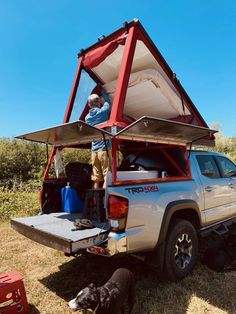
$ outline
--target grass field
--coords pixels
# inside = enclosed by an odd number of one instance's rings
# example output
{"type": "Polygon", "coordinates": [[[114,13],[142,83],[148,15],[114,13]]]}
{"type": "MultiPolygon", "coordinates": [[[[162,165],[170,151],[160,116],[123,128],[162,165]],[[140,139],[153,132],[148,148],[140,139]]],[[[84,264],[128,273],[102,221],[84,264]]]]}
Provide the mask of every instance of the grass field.
{"type": "Polygon", "coordinates": [[[111,275],[116,268],[123,266],[130,268],[133,272],[135,276],[136,286],[136,301],[134,311],[135,314],[158,313],[174,314],[193,313],[205,313],[209,314],[230,313],[236,313],[236,272],[226,273],[215,273],[199,263],[192,274],[180,282],[176,283],[160,282],[154,273],[142,264],[131,264],[125,259],[105,259],[94,255],[80,256],[76,258],[70,258],[66,257],[61,253],[33,242],[13,231],[8,223],[2,222],[0,225],[0,274],[15,269],[23,274],[26,291],[32,314],[38,313],[47,314],[66,314],[71,312],[67,306],[67,302],[76,295],[79,290],[91,282],[101,286],[111,275]]]}

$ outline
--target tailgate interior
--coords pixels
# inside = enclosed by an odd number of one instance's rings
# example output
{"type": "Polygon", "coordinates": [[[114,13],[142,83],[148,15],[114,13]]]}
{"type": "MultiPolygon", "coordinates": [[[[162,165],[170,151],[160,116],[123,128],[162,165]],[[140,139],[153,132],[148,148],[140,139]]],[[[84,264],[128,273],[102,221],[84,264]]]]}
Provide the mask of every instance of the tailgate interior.
{"type": "Polygon", "coordinates": [[[74,223],[75,220],[81,218],[81,214],[71,214],[63,212],[54,213],[22,218],[16,218],[11,220],[11,225],[16,231],[33,240],[46,246],[68,253],[76,253],[83,249],[101,244],[101,243],[106,241],[109,230],[109,223],[107,222],[98,223],[97,221],[92,221],[94,228],[74,231],[72,230],[75,228],[74,223]]]}

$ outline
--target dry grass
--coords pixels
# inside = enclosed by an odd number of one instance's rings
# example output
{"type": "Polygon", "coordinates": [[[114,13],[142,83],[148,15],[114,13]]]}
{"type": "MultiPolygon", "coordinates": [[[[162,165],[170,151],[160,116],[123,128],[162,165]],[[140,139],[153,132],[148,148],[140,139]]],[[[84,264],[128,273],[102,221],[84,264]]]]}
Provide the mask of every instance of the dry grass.
{"type": "Polygon", "coordinates": [[[111,260],[89,255],[76,258],[70,258],[66,257],[61,253],[51,249],[42,246],[27,239],[13,231],[7,223],[0,223],[0,273],[6,272],[15,269],[23,274],[28,301],[30,305],[32,314],[36,313],[49,314],[71,313],[67,306],[67,302],[76,295],[79,290],[92,281],[98,285],[103,284],[117,267],[124,266],[129,267],[134,273],[136,281],[136,300],[134,313],[139,314],[151,313],[154,314],[163,313],[167,314],[200,313],[214,314],[227,313],[236,313],[236,272],[226,273],[216,273],[199,264],[191,275],[180,282],[176,283],[165,283],[161,282],[156,278],[155,274],[141,264],[129,264],[126,259],[120,260],[111,260]]]}

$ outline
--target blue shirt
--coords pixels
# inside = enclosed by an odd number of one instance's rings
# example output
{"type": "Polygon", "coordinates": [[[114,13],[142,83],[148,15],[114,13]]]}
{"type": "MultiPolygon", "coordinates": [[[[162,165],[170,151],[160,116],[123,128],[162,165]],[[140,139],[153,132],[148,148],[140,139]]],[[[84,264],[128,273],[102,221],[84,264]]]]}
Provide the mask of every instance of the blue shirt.
{"type": "MultiPolygon", "coordinates": [[[[109,116],[110,108],[111,106],[109,98],[106,92],[104,90],[101,94],[104,100],[104,105],[100,108],[91,108],[85,118],[85,122],[89,124],[90,125],[97,125],[102,123],[108,120],[109,116]]],[[[106,140],[106,145],[103,139],[99,141],[94,141],[93,140],[91,150],[92,148],[92,152],[97,152],[103,150],[105,150],[107,145],[107,148],[111,147],[111,143],[110,140],[106,140]]]]}

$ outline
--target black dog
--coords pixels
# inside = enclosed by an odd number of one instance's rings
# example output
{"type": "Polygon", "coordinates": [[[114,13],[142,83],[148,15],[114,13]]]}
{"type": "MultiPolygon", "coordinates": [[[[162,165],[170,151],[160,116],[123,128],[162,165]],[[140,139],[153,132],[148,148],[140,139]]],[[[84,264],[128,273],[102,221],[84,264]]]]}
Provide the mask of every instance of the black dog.
{"type": "Polygon", "coordinates": [[[134,280],[132,272],[124,268],[120,268],[115,271],[110,279],[101,287],[97,287],[92,283],[78,293],[78,295],[68,303],[71,310],[75,311],[82,310],[86,313],[86,310],[89,310],[97,314],[116,314],[125,313],[125,306],[126,296],[128,296],[128,305],[129,309],[128,313],[132,313],[134,302],[134,280]]]}

